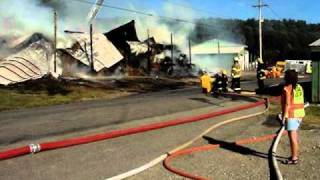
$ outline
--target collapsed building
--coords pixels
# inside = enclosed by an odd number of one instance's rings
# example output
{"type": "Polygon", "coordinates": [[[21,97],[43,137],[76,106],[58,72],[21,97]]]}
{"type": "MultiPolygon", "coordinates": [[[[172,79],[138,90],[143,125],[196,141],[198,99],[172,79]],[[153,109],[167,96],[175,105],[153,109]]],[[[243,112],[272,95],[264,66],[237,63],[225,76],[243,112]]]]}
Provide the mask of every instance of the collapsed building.
{"type": "Polygon", "coordinates": [[[50,68],[50,62],[53,52],[53,46],[50,41],[40,34],[36,33],[28,38],[12,49],[12,51],[18,51],[18,52],[8,56],[0,61],[0,84],[7,85],[25,81],[31,79],[36,79],[40,78],[45,74],[51,71],[50,68]]]}
{"type": "Polygon", "coordinates": [[[134,20],[130,22],[105,33],[96,33],[92,34],[92,45],[91,43],[90,34],[86,33],[66,31],[67,35],[71,38],[73,43],[70,47],[57,49],[56,71],[54,73],[54,62],[53,57],[54,51],[53,46],[53,42],[41,34],[36,33],[18,44],[14,48],[14,53],[0,60],[0,84],[5,85],[26,81],[32,79],[37,79],[42,77],[47,74],[51,74],[56,77],[60,76],[65,77],[78,77],[83,74],[98,75],[108,75],[116,73],[123,73],[129,75],[145,75],[153,73],[169,75],[175,72],[190,72],[190,64],[186,56],[181,53],[175,45],[158,44],[152,36],[144,41],[140,41],[137,35],[134,20]],[[179,55],[172,58],[172,54],[179,55]]]}

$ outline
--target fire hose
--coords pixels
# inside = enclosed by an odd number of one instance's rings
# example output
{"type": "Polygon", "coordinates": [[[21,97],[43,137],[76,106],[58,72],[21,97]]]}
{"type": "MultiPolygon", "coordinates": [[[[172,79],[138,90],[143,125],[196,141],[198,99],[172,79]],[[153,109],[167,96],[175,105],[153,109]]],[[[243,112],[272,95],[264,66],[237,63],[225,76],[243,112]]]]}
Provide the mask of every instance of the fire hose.
{"type": "Polygon", "coordinates": [[[274,178],[278,180],[283,180],[283,178],[278,165],[276,157],[277,153],[276,150],[277,152],[277,147],[283,134],[283,132],[286,132],[284,126],[282,126],[279,130],[279,132],[276,137],[276,138],[273,143],[271,149],[271,157],[272,167],[275,174],[275,177],[274,178]]]}
{"type": "Polygon", "coordinates": [[[261,105],[265,104],[265,100],[261,100],[254,103],[251,103],[232,108],[200,115],[190,117],[186,117],[167,121],[158,123],[154,123],[126,129],[122,129],[108,132],[89,136],[78,137],[59,141],[47,142],[39,144],[31,144],[27,146],[20,147],[0,152],[0,160],[3,160],[20,156],[32,153],[37,153],[41,152],[55,149],[64,148],[77,145],[90,143],[98,141],[105,140],[118,137],[141,133],[144,132],[164,128],[189,123],[200,121],[211,118],[219,116],[252,108],[261,105]]]}
{"type": "MultiPolygon", "coordinates": [[[[124,179],[137,174],[150,168],[170,157],[174,154],[181,151],[182,150],[189,146],[197,140],[201,138],[205,135],[211,131],[224,125],[228,124],[245,119],[246,119],[260,115],[261,115],[268,111],[269,105],[269,100],[267,99],[265,100],[261,100],[257,102],[256,101],[257,106],[261,105],[266,104],[266,109],[263,110],[263,111],[252,114],[234,118],[218,123],[210,127],[206,130],[191,140],[175,148],[167,153],[160,156],[142,166],[132,170],[125,173],[120,174],[110,178],[107,178],[107,180],[117,180],[124,179]]],[[[183,176],[184,172],[179,175],[183,176]]],[[[180,173],[178,173],[174,172],[174,173],[178,174],[180,173]]]]}
{"type": "MultiPolygon", "coordinates": [[[[221,122],[212,126],[191,140],[170,151],[167,153],[162,155],[147,163],[142,166],[124,173],[105,179],[108,180],[117,180],[124,179],[129,177],[140,173],[160,163],[160,162],[164,162],[164,166],[170,171],[177,174],[185,177],[194,178],[194,176],[185,172],[174,169],[169,166],[169,161],[175,157],[178,156],[179,152],[184,152],[184,150],[183,149],[189,146],[197,140],[201,138],[208,133],[213,130],[227,124],[257,116],[261,115],[268,111],[269,107],[269,102],[271,101],[275,101],[275,102],[279,100],[279,97],[274,97],[272,98],[266,99],[266,109],[261,112],[231,119],[221,122]]],[[[257,142],[274,138],[276,136],[274,133],[273,135],[269,135],[264,137],[256,138],[252,138],[248,140],[241,140],[236,143],[240,144],[244,144],[249,142],[257,142]]],[[[214,148],[218,148],[220,146],[218,145],[213,145],[209,146],[203,147],[203,150],[214,148]]],[[[222,95],[241,96],[254,97],[256,96],[246,95],[233,94],[227,93],[229,94],[224,94],[222,95]]]]}
{"type": "MultiPolygon", "coordinates": [[[[270,167],[271,175],[274,175],[273,178],[278,180],[282,180],[283,178],[277,163],[276,154],[277,147],[283,134],[287,134],[287,131],[284,130],[284,126],[280,126],[282,127],[278,130],[277,134],[273,134],[260,137],[256,137],[240,140],[233,143],[233,144],[238,145],[240,145],[254,143],[270,140],[274,139],[274,141],[270,149],[271,149],[271,154],[269,152],[269,159],[271,155],[271,159],[272,167],[270,167]]],[[[218,144],[212,144],[214,145],[209,145],[196,147],[174,151],[167,156],[164,161],[163,163],[165,168],[170,171],[178,175],[189,178],[199,180],[204,180],[208,179],[200,176],[197,176],[182,170],[178,169],[175,168],[170,165],[170,161],[179,156],[185,155],[197,152],[204,151],[213,150],[218,148],[222,145],[218,144]]],[[[277,97],[271,100],[276,100],[279,98],[277,97]]],[[[268,111],[268,107],[265,111],[265,112],[268,111]]],[[[258,114],[253,116],[257,116],[259,113],[258,114]]],[[[244,118],[247,119],[248,117],[244,118]]]]}
{"type": "MultiPolygon", "coordinates": [[[[288,133],[285,129],[285,125],[282,125],[276,134],[266,135],[266,136],[250,138],[234,142],[235,145],[241,145],[245,144],[261,142],[264,141],[274,139],[270,149],[272,153],[269,153],[269,158],[271,158],[271,163],[272,167],[268,167],[270,168],[270,178],[272,179],[283,180],[283,177],[280,170],[278,165],[276,155],[277,157],[277,148],[279,143],[282,136],[283,135],[288,133]]],[[[170,161],[176,157],[196,152],[212,150],[219,148],[222,145],[218,144],[212,144],[214,145],[209,145],[197,147],[193,147],[193,148],[175,151],[167,157],[165,158],[164,163],[165,168],[172,172],[181,176],[193,179],[200,180],[206,180],[206,178],[199,176],[194,175],[190,173],[175,168],[171,166],[170,165],[170,161]]],[[[305,106],[306,107],[310,106],[308,102],[305,106]]],[[[277,97],[271,100],[276,100],[279,98],[277,97]]],[[[267,111],[268,107],[266,110],[267,111]]]]}
{"type": "MultiPolygon", "coordinates": [[[[179,151],[176,152],[169,156],[164,160],[164,164],[165,168],[172,172],[181,176],[193,179],[200,180],[205,180],[208,179],[200,176],[197,176],[187,172],[175,168],[170,165],[170,161],[179,156],[185,155],[197,152],[212,150],[214,150],[220,147],[222,145],[218,144],[214,144],[210,145],[195,147],[179,151]]],[[[256,143],[260,142],[275,139],[273,138],[277,137],[277,134],[273,134],[264,136],[259,137],[255,137],[246,139],[238,140],[240,141],[233,142],[233,144],[238,145],[242,145],[247,144],[256,143]]]]}
{"type": "MultiPolygon", "coordinates": [[[[287,133],[287,131],[285,131],[285,127],[284,123],[281,123],[282,125],[278,131],[278,132],[277,136],[272,145],[271,150],[271,155],[272,159],[271,160],[274,171],[275,174],[272,176],[276,176],[274,178],[278,180],[283,180],[283,177],[280,171],[277,161],[276,157],[277,153],[277,148],[282,136],[285,133],[283,132],[287,133]]],[[[280,115],[279,113],[278,118],[281,122],[282,120],[283,122],[281,114],[280,115]]],[[[308,107],[309,105],[308,101],[304,106],[304,108],[308,107]]]]}

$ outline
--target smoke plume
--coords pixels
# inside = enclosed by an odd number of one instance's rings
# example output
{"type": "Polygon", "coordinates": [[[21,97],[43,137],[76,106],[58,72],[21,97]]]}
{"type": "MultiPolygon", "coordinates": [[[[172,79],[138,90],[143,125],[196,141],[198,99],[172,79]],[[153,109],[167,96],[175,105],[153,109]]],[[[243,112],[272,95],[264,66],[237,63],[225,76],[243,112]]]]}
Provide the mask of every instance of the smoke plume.
{"type": "Polygon", "coordinates": [[[67,3],[66,5],[65,1],[61,0],[37,0],[40,7],[41,6],[53,9],[55,9],[61,17],[64,17],[66,15],[67,9],[67,3]]]}
{"type": "Polygon", "coordinates": [[[19,37],[32,34],[36,32],[42,33],[49,37],[53,37],[53,10],[55,9],[58,13],[58,28],[60,37],[64,35],[63,31],[66,29],[79,30],[82,26],[83,29],[87,28],[87,24],[84,20],[87,14],[82,12],[89,12],[88,5],[79,3],[75,3],[74,1],[56,0],[0,0],[0,36],[8,36],[19,37]]]}

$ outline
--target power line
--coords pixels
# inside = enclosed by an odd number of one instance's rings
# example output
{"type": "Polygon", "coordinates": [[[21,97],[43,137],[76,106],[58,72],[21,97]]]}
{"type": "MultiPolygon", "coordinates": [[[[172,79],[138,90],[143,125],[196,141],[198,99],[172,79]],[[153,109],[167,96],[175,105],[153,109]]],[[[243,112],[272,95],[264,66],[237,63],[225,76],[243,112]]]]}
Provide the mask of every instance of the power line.
{"type": "MultiPolygon", "coordinates": [[[[272,5],[268,0],[267,4],[268,2],[268,6],[267,7],[274,16],[279,19],[284,19],[282,18],[281,17],[272,7],[272,5]]],[[[265,1],[266,3],[266,0],[265,1]]]]}
{"type": "MultiPolygon", "coordinates": [[[[119,11],[124,11],[132,13],[140,14],[142,15],[151,17],[156,18],[171,20],[173,21],[185,23],[197,25],[211,27],[215,27],[215,26],[203,23],[196,23],[193,21],[173,17],[158,15],[150,13],[145,12],[143,11],[130,9],[116,6],[108,5],[103,3],[98,5],[100,5],[100,6],[112,9],[121,10],[119,11]]],[[[98,4],[85,0],[73,0],[71,1],[76,1],[82,3],[93,5],[97,5],[98,4]]]]}
{"type": "Polygon", "coordinates": [[[278,19],[282,19],[277,12],[272,9],[271,6],[267,6],[267,7],[278,19]]]}

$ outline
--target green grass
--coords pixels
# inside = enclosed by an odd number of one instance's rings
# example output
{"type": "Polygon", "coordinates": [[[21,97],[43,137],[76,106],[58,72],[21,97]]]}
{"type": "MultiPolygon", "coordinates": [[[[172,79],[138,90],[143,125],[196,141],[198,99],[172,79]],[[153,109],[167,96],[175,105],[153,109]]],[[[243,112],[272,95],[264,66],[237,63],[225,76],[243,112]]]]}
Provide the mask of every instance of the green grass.
{"type": "Polygon", "coordinates": [[[306,116],[303,121],[304,122],[302,128],[307,129],[320,129],[320,106],[311,106],[306,109],[306,116]]]}
{"type": "MultiPolygon", "coordinates": [[[[306,115],[303,119],[303,122],[301,128],[306,130],[311,129],[320,129],[320,106],[312,105],[306,108],[306,115]]],[[[274,116],[275,116],[281,112],[281,107],[279,103],[278,102],[276,103],[273,102],[270,104],[269,115],[274,116]]]]}
{"type": "Polygon", "coordinates": [[[44,106],[62,104],[66,104],[66,103],[82,101],[96,99],[108,99],[125,95],[126,93],[113,90],[108,90],[96,88],[78,87],[72,87],[68,88],[69,92],[63,95],[61,94],[49,95],[47,91],[39,91],[35,92],[27,91],[21,91],[5,89],[0,89],[0,111],[7,110],[27,108],[44,106]]]}

